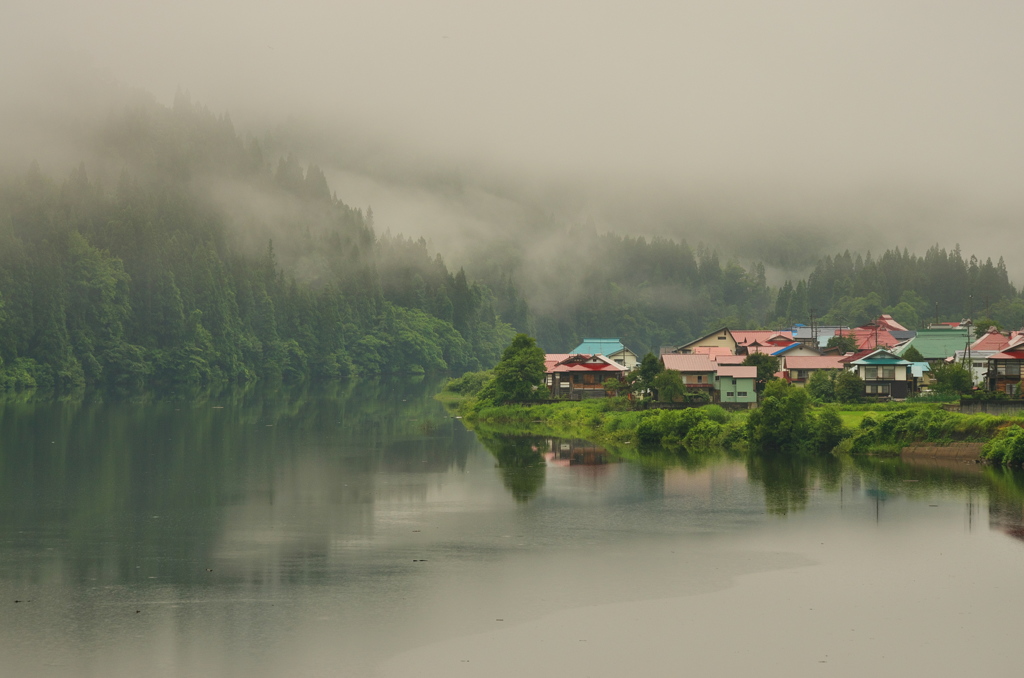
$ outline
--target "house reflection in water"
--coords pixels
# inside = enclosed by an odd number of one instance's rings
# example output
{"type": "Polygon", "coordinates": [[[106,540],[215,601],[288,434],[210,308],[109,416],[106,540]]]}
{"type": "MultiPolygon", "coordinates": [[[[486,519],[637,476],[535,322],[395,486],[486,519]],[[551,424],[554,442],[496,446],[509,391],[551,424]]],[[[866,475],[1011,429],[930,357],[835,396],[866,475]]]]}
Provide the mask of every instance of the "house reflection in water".
{"type": "Polygon", "coordinates": [[[592,466],[606,465],[612,461],[606,449],[600,447],[589,441],[578,439],[562,439],[554,438],[546,440],[547,448],[543,453],[544,458],[549,466],[573,466],[577,465],[592,466]]]}
{"type": "Polygon", "coordinates": [[[1004,492],[992,492],[989,497],[989,525],[991,529],[999,530],[1019,540],[1024,541],[1024,509],[1020,496],[1012,496],[1004,492]]]}

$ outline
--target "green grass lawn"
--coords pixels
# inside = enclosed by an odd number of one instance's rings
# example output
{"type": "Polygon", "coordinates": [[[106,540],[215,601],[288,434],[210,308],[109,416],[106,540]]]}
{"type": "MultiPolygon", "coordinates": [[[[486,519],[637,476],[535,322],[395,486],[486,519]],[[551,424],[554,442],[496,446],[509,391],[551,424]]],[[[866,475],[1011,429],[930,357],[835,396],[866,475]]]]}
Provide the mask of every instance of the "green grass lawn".
{"type": "Polygon", "coordinates": [[[838,413],[844,425],[848,428],[854,429],[858,428],[862,420],[867,416],[885,414],[880,412],[858,411],[840,411],[838,413]]]}

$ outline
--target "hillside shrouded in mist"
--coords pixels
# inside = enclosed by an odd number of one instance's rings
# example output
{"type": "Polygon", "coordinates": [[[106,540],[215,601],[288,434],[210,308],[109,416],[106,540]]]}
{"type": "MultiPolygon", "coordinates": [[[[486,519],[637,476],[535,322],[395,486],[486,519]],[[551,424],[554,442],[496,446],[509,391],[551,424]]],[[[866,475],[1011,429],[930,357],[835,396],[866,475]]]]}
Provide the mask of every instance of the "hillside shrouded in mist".
{"type": "Polygon", "coordinates": [[[318,165],[349,205],[373,205],[378,229],[425,239],[463,266],[497,234],[520,233],[519,246],[532,252],[550,249],[548,223],[593,224],[600,231],[672,237],[766,263],[769,282],[778,283],[830,252],[961,246],[983,258],[1004,256],[1011,276],[1024,276],[1024,246],[1004,238],[1024,220],[1023,73],[1024,6],[1007,2],[935,3],[918,0],[735,2],[494,2],[384,0],[376,3],[236,3],[218,0],[139,4],[119,0],[73,3],[66,0],[13,0],[4,4],[0,44],[0,83],[5,94],[0,117],[1,157],[22,167],[33,160],[63,176],[50,162],[83,160],[65,146],[47,148],[40,124],[70,125],[68,113],[88,113],[100,104],[89,88],[96,77],[148,90],[167,105],[179,88],[259,137],[288,119],[288,141],[298,156],[318,165]],[[790,256],[767,261],[763,244],[794,240],[790,256]]]}
{"type": "Polygon", "coordinates": [[[41,381],[108,382],[125,369],[128,381],[168,382],[289,374],[299,376],[487,366],[513,328],[534,333],[548,351],[565,351],[586,335],[620,336],[638,351],[682,341],[721,324],[774,327],[815,317],[851,323],[885,309],[912,326],[932,317],[988,316],[1007,327],[1021,324],[1020,300],[1012,282],[1024,275],[1024,244],[1014,236],[1024,218],[1021,71],[1024,9],[1009,3],[942,5],[918,2],[642,3],[419,3],[236,5],[220,1],[143,6],[118,0],[81,3],[16,1],[5,5],[0,44],[0,215],[3,360],[49,365],[41,381]]]}
{"type": "MultiPolygon", "coordinates": [[[[920,324],[934,309],[957,318],[973,307],[1005,326],[1017,323],[1024,309],[1003,262],[981,261],[934,245],[923,257],[893,249],[876,258],[845,252],[819,260],[808,278],[775,289],[768,284],[763,261],[745,266],[702,245],[694,250],[683,240],[615,235],[589,226],[548,225],[548,250],[521,246],[523,234],[509,232],[478,249],[470,271],[452,271],[424,240],[375,230],[373,211],[351,207],[337,196],[322,169],[297,157],[283,133],[258,138],[238,132],[228,115],[215,114],[180,92],[170,108],[136,92],[100,116],[80,118],[66,146],[88,158],[59,178],[34,163],[25,171],[9,173],[0,186],[0,372],[5,389],[50,385],[64,391],[91,384],[131,390],[147,385],[175,388],[260,379],[334,378],[354,374],[469,370],[492,366],[515,329],[534,333],[548,351],[567,351],[586,335],[616,336],[641,351],[684,341],[719,326],[777,327],[824,315],[825,321],[865,322],[884,310],[912,327],[920,324]]],[[[766,244],[766,257],[789,257],[788,244],[766,244]]]]}

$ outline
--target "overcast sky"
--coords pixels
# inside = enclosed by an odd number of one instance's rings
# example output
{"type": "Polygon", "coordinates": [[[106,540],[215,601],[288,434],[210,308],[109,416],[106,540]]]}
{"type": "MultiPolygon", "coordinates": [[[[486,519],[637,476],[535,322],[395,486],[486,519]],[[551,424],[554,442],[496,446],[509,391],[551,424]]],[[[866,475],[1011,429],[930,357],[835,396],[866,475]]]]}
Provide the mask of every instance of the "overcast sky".
{"type": "MultiPolygon", "coordinates": [[[[628,230],[622,219],[639,219],[646,230],[663,229],[696,241],[702,224],[724,224],[746,229],[790,224],[845,232],[860,225],[889,244],[952,246],[955,240],[984,255],[1006,254],[1020,284],[1022,245],[1006,246],[1004,235],[1016,240],[1024,214],[1024,2],[799,1],[605,2],[405,0],[364,2],[177,0],[173,2],[6,0],[0,10],[0,66],[6,77],[24,82],[56,64],[74,62],[149,91],[168,104],[178,86],[246,128],[295,119],[359,142],[394,165],[454,169],[493,185],[513,181],[516,198],[557,205],[567,219],[590,219],[628,230]]],[[[372,201],[379,220],[388,220],[388,197],[393,197],[395,229],[408,231],[416,210],[448,210],[337,168],[338,194],[357,204],[372,201]]]]}

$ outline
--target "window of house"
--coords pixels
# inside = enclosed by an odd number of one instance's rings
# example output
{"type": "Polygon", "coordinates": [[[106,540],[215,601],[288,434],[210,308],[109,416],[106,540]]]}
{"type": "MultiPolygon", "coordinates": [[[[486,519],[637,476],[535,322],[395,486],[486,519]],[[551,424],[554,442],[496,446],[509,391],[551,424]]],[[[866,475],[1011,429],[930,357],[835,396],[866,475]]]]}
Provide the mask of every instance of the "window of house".
{"type": "Polygon", "coordinates": [[[886,395],[890,393],[890,384],[869,384],[865,386],[866,394],[871,395],[886,395]]]}
{"type": "Polygon", "coordinates": [[[703,377],[702,375],[697,375],[696,378],[696,383],[702,383],[703,377]]]}
{"type": "Polygon", "coordinates": [[[746,397],[748,394],[748,392],[744,392],[740,391],[742,392],[737,392],[737,396],[742,397],[746,397]]]}
{"type": "Polygon", "coordinates": [[[863,366],[864,376],[864,380],[874,380],[878,378],[877,375],[878,368],[875,366],[863,366]]]}
{"type": "Polygon", "coordinates": [[[726,395],[728,397],[734,397],[734,393],[732,392],[727,392],[726,395]]]}
{"type": "Polygon", "coordinates": [[[887,365],[881,367],[881,378],[888,380],[895,380],[895,365],[887,365]]]}
{"type": "Polygon", "coordinates": [[[732,379],[732,384],[735,385],[736,383],[736,379],[732,379]]]}

